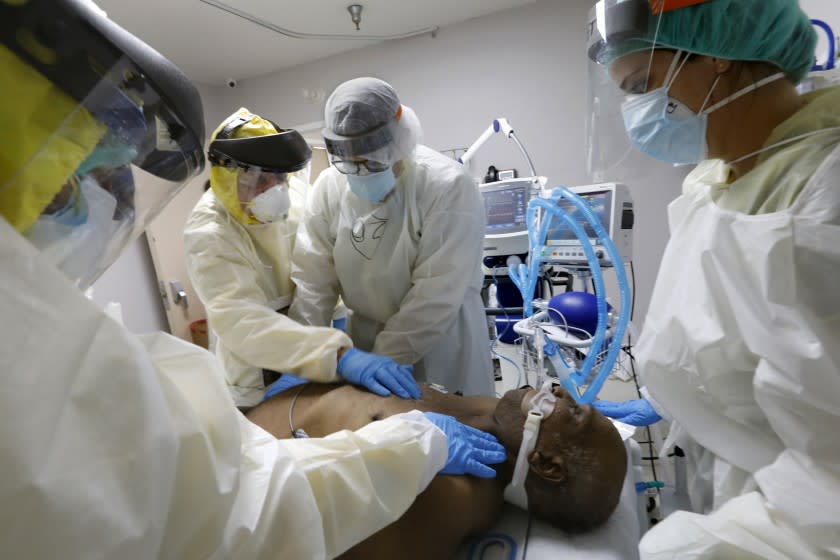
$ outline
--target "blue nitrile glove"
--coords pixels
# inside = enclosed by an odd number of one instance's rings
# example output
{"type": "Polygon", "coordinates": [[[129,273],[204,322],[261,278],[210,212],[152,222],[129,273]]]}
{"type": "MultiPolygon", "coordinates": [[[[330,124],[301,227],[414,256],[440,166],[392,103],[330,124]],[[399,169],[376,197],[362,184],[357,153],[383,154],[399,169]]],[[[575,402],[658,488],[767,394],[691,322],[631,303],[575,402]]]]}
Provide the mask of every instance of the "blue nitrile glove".
{"type": "Polygon", "coordinates": [[[482,478],[492,478],[496,477],[496,471],[487,465],[502,463],[507,457],[506,450],[493,435],[463,424],[451,416],[430,412],[424,412],[426,417],[446,434],[448,442],[448,455],[446,464],[439,474],[452,475],[460,475],[467,474],[482,478]]]}
{"type": "Polygon", "coordinates": [[[647,426],[662,420],[661,416],[656,412],[648,400],[642,398],[619,402],[601,400],[597,400],[591,405],[606,416],[627,424],[639,427],[647,426]]]}
{"type": "Polygon", "coordinates": [[[279,379],[267,387],[265,391],[263,400],[267,400],[272,397],[291,388],[302,384],[309,383],[309,380],[287,373],[283,373],[279,379]]]}
{"type": "Polygon", "coordinates": [[[359,385],[378,395],[385,397],[394,394],[405,399],[419,399],[421,395],[420,389],[413,377],[413,365],[401,365],[388,357],[362,351],[355,348],[347,349],[338,362],[337,370],[339,375],[351,383],[359,385]]]}

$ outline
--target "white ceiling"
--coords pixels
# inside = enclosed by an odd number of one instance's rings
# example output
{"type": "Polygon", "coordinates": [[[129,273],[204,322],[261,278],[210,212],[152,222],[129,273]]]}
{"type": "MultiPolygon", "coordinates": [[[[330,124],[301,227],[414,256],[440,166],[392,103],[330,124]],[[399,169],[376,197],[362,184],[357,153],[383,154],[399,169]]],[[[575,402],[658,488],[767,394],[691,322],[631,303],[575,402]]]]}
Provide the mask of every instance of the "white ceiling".
{"type": "MultiPolygon", "coordinates": [[[[293,39],[198,0],[95,0],[110,18],[154,47],[184,70],[192,80],[219,86],[231,78],[241,80],[377,43],[382,40],[359,40],[293,39]]],[[[532,3],[537,0],[217,0],[276,26],[307,34],[371,35],[376,36],[402,34],[429,27],[441,27],[510,8],[532,3]],[[363,4],[361,30],[357,32],[346,7],[355,3],[363,4]]]]}

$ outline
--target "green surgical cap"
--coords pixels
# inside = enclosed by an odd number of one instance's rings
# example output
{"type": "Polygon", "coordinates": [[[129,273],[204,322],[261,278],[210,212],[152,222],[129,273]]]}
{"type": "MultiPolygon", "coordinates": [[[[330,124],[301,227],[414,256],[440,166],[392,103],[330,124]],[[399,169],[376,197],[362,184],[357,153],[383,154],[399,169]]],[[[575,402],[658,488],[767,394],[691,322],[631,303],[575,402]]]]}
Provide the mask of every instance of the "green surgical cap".
{"type": "Polygon", "coordinates": [[[802,11],[797,0],[711,0],[701,4],[665,12],[657,23],[657,16],[650,15],[648,38],[629,40],[606,53],[604,62],[608,65],[620,56],[650,48],[655,38],[656,47],[680,49],[689,52],[732,60],[768,62],[782,69],[789,80],[799,84],[814,64],[817,35],[807,15],[802,11]]]}

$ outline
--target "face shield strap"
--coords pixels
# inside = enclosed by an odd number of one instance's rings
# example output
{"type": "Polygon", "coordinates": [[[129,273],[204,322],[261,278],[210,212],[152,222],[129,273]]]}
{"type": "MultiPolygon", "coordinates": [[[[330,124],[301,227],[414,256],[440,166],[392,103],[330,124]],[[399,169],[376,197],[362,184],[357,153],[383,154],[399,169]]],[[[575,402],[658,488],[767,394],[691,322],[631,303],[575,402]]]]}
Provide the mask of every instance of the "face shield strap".
{"type": "MultiPolygon", "coordinates": [[[[216,136],[214,140],[220,140],[231,139],[236,129],[250,121],[256,115],[250,114],[237,116],[229,121],[216,136]]],[[[276,127],[275,125],[275,130],[280,130],[276,127]]]]}
{"type": "Polygon", "coordinates": [[[714,110],[714,106],[709,108],[710,109],[708,112],[706,111],[707,105],[711,99],[712,95],[716,88],[722,75],[718,75],[713,83],[702,104],[698,114],[707,114],[713,110],[714,110]]]}
{"type": "MultiPolygon", "coordinates": [[[[663,84],[666,90],[669,91],[688,59],[690,55],[686,55],[683,59],[682,55],[684,51],[680,50],[677,50],[674,55],[665,77],[663,84]]],[[[647,80],[649,85],[650,75],[650,69],[652,65],[652,57],[651,60],[651,66],[649,66],[647,80]]]]}
{"type": "MultiPolygon", "coordinates": [[[[657,21],[653,39],[649,56],[649,62],[647,72],[647,77],[646,86],[649,85],[650,76],[653,66],[653,62],[656,49],[655,47],[657,38],[659,37],[659,32],[662,20],[662,17],[657,17],[657,21]]],[[[669,76],[675,62],[679,59],[680,50],[675,55],[671,68],[669,68],[669,76]]],[[[666,83],[668,81],[666,76],[666,83]]]]}
{"type": "Polygon", "coordinates": [[[524,510],[528,511],[528,501],[525,483],[530,466],[528,462],[528,458],[535,448],[542,420],[553,412],[557,397],[552,393],[553,383],[548,379],[531,401],[530,409],[524,425],[522,440],[515,464],[514,472],[511,482],[504,488],[504,497],[507,502],[511,503],[524,510]]]}

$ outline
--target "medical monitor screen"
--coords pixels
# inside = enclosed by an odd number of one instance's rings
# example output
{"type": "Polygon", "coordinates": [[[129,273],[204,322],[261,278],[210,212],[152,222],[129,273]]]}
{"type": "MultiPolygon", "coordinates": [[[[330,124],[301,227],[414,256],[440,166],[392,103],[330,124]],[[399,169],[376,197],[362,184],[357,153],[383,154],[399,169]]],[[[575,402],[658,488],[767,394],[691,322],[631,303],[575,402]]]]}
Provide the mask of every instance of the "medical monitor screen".
{"type": "MultiPolygon", "coordinates": [[[[592,210],[601,222],[605,230],[609,235],[610,219],[610,214],[612,206],[612,190],[578,194],[581,198],[588,202],[592,210]]],[[[575,233],[562,218],[554,216],[546,238],[547,244],[562,242],[574,241],[578,239],[575,233]]],[[[582,226],[589,239],[595,239],[597,236],[594,230],[587,220],[582,216],[571,202],[561,199],[558,205],[582,226]]]]}
{"type": "Polygon", "coordinates": [[[527,184],[498,190],[481,191],[484,199],[487,222],[486,234],[499,234],[520,232],[526,229],[526,213],[529,200],[527,184]]]}

